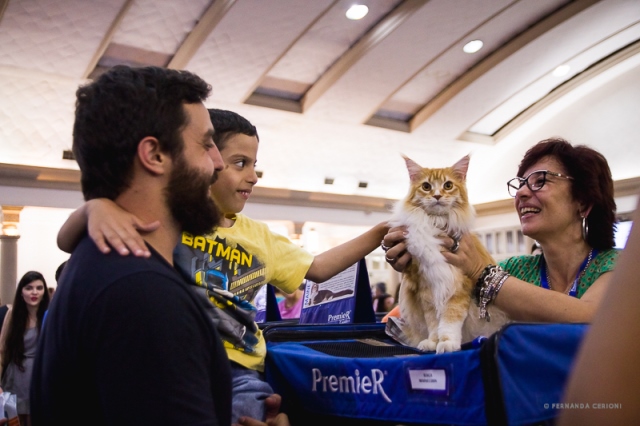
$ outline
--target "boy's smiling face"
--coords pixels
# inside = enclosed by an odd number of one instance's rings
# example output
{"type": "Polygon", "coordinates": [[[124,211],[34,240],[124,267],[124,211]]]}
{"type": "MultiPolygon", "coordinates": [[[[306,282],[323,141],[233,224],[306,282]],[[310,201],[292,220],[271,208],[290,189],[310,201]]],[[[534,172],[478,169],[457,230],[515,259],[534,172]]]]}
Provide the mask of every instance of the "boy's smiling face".
{"type": "Polygon", "coordinates": [[[218,179],[210,188],[210,194],[223,214],[227,215],[241,212],[250,196],[252,190],[258,179],[255,169],[257,160],[258,140],[255,136],[249,136],[242,134],[235,134],[228,139],[220,151],[225,164],[225,169],[218,173],[218,179]]]}

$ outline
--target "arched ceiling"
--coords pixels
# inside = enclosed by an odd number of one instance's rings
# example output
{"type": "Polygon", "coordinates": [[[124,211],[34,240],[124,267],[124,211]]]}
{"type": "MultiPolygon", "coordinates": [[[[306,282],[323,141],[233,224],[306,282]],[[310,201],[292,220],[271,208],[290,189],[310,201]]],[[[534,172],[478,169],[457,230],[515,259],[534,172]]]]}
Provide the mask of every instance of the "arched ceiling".
{"type": "Polygon", "coordinates": [[[408,180],[401,153],[426,166],[439,167],[450,165],[469,152],[473,157],[468,179],[471,202],[486,203],[507,199],[505,181],[512,176],[523,153],[536,141],[555,135],[599,149],[610,160],[614,179],[626,183],[640,177],[636,117],[640,107],[640,0],[361,0],[370,13],[356,22],[345,17],[352,0],[101,0],[0,0],[0,178],[17,179],[35,172],[35,180],[77,181],[77,165],[62,154],[71,148],[71,130],[76,87],[117,64],[153,65],[194,71],[212,85],[214,91],[206,106],[238,111],[257,126],[261,139],[258,166],[263,175],[256,193],[266,198],[311,200],[338,194],[360,200],[393,200],[404,196],[408,180]],[[463,45],[475,39],[484,41],[483,49],[473,54],[463,53],[463,45]],[[567,74],[553,75],[559,66],[569,66],[567,74]]]}

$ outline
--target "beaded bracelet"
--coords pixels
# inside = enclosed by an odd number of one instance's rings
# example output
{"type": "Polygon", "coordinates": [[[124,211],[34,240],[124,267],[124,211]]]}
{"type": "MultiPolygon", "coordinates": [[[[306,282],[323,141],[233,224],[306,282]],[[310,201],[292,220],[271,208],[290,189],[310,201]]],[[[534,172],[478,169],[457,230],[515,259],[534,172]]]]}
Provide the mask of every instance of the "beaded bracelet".
{"type": "Polygon", "coordinates": [[[499,267],[495,265],[488,265],[483,271],[476,283],[474,294],[475,294],[477,305],[480,309],[479,318],[490,321],[490,315],[487,309],[488,305],[494,300],[506,280],[510,275],[499,267]]]}
{"type": "Polygon", "coordinates": [[[479,302],[480,298],[480,292],[484,285],[485,285],[485,281],[490,274],[494,274],[497,266],[492,264],[486,266],[476,282],[474,291],[474,295],[475,299],[479,302]]]}

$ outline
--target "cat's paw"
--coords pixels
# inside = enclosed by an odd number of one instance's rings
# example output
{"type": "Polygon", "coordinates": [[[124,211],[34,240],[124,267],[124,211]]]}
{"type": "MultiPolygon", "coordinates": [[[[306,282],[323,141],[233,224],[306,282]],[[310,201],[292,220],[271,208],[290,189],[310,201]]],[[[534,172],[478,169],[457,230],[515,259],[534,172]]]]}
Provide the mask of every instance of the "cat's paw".
{"type": "Polygon", "coordinates": [[[457,351],[461,349],[461,343],[460,341],[448,340],[439,341],[435,349],[437,354],[440,354],[448,352],[452,352],[457,351]]]}
{"type": "Polygon", "coordinates": [[[417,350],[418,349],[421,351],[426,352],[435,351],[437,346],[437,342],[433,340],[429,339],[424,339],[426,340],[422,340],[417,346],[417,350]]]}

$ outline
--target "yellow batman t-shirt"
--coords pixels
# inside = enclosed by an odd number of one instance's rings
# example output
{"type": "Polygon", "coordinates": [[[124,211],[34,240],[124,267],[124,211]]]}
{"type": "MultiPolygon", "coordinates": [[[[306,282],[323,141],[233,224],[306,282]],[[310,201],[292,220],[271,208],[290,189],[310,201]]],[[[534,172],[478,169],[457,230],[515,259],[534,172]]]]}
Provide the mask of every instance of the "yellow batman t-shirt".
{"type": "Polygon", "coordinates": [[[212,303],[219,308],[214,313],[214,320],[226,348],[229,359],[250,369],[263,371],[266,352],[266,345],[261,332],[254,320],[256,309],[251,303],[260,288],[269,283],[289,294],[295,291],[302,282],[313,260],[313,255],[295,245],[285,237],[272,232],[267,225],[239,214],[231,218],[236,220],[234,225],[228,228],[219,228],[212,234],[199,236],[183,233],[179,243],[174,252],[174,260],[176,267],[204,292],[212,303]]]}

